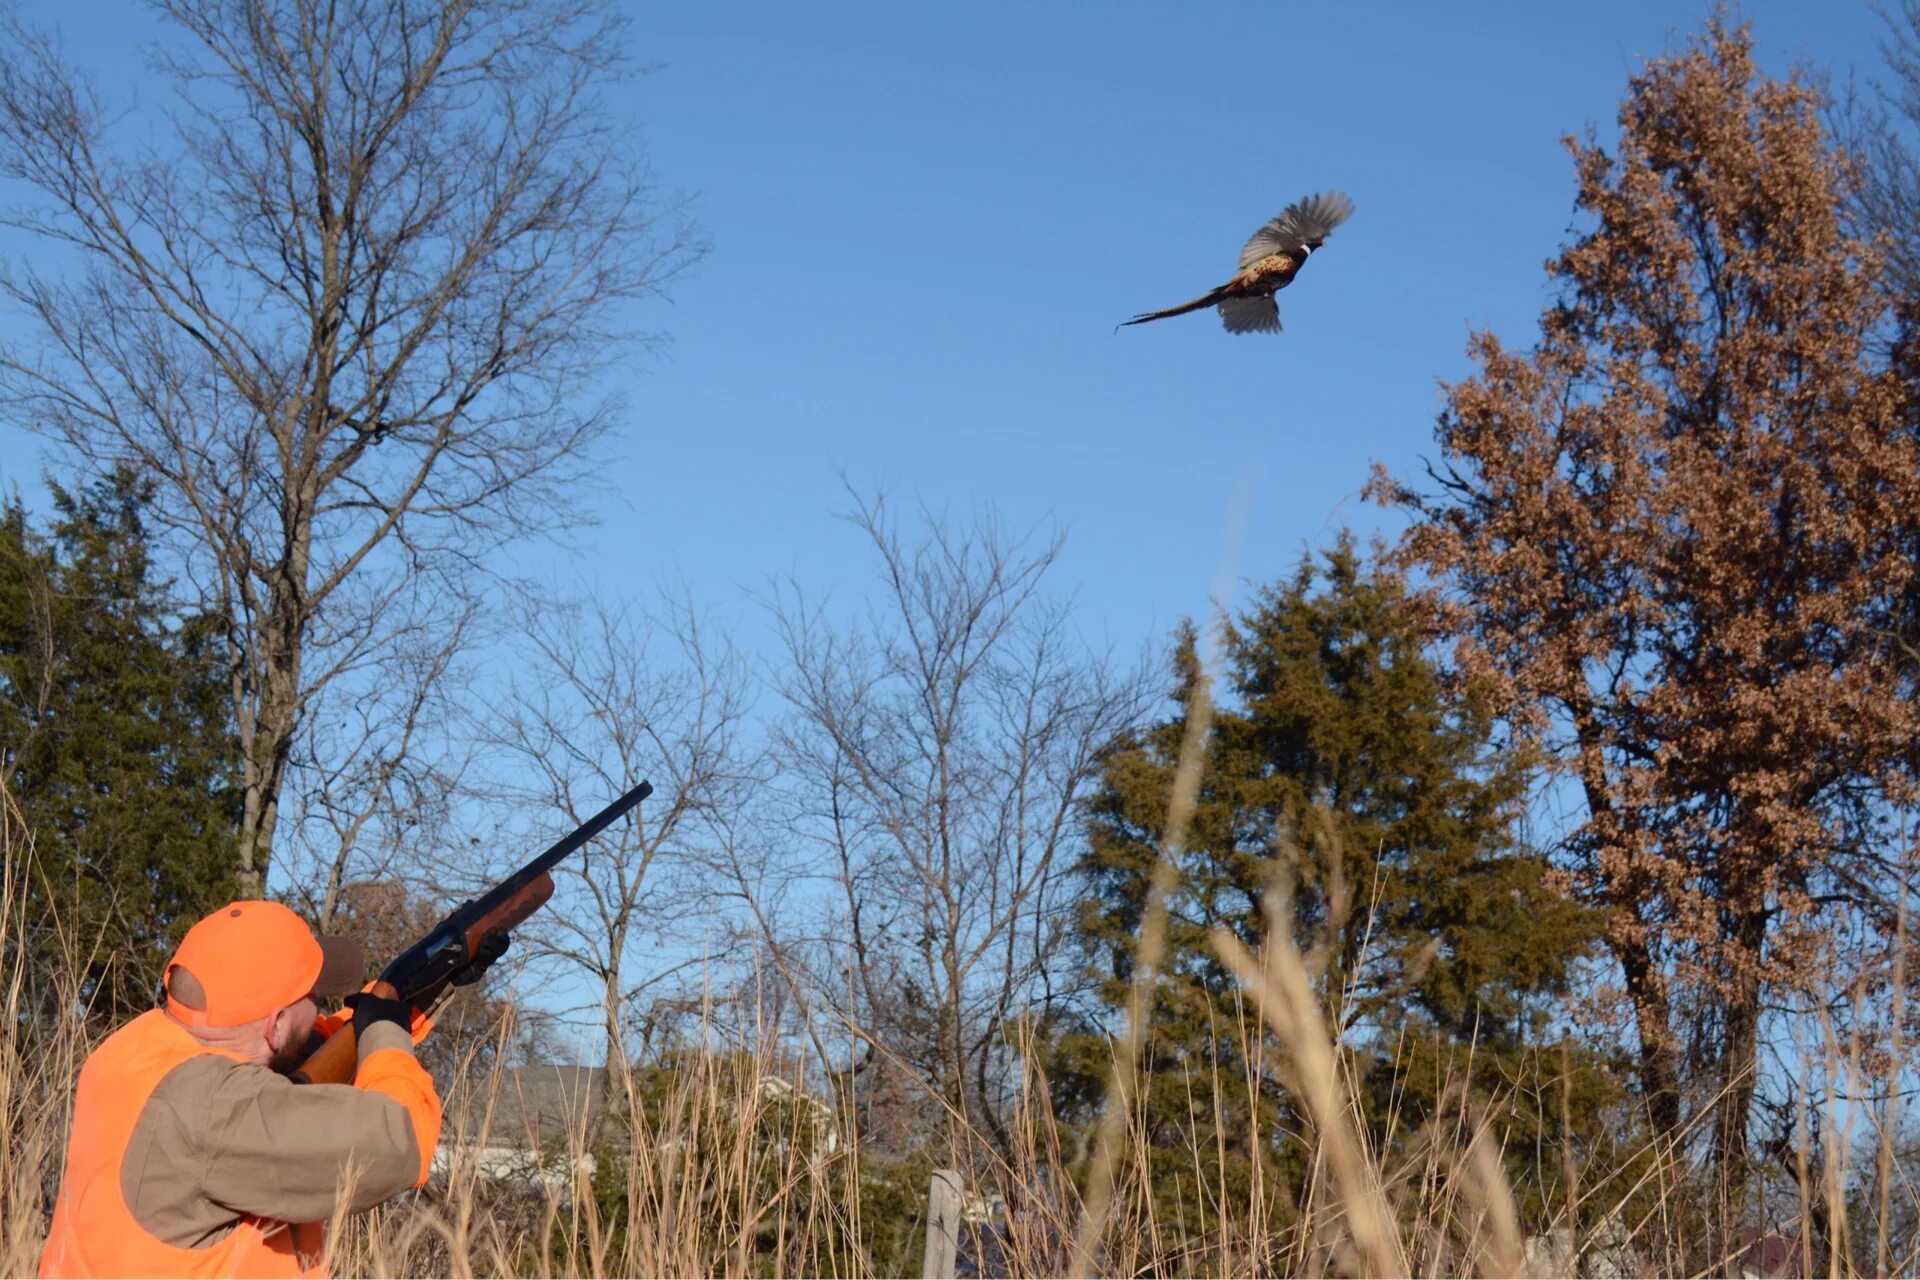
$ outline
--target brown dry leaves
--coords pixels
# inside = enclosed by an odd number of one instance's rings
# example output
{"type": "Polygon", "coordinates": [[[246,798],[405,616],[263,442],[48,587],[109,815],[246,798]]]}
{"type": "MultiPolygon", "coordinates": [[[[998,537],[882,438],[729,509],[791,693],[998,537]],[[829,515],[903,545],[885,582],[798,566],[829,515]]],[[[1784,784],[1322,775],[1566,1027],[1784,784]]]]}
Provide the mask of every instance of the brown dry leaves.
{"type": "Polygon", "coordinates": [[[1401,553],[1443,585],[1467,673],[1489,679],[1519,727],[1551,749],[1586,802],[1571,843],[1579,891],[1611,908],[1610,941],[1635,1002],[1645,1059],[1672,1053],[1683,1032],[1669,1021],[1676,987],[1710,995],[1734,1026],[1757,1015],[1762,986],[1804,991],[1841,958],[1844,915],[1877,885],[1859,835],[1875,804],[1908,799],[1918,721],[1895,632],[1920,587],[1920,457],[1905,389],[1872,353],[1889,311],[1874,246],[1846,236],[1840,216],[1849,170],[1823,135],[1811,89],[1758,77],[1746,32],[1716,20],[1696,45],[1637,76],[1622,109],[1618,153],[1572,139],[1581,208],[1598,224],[1549,266],[1562,289],[1531,352],[1513,352],[1485,333],[1473,341],[1479,374],[1451,387],[1438,430],[1441,492],[1424,498],[1377,476],[1373,491],[1418,515],[1401,553]]]}

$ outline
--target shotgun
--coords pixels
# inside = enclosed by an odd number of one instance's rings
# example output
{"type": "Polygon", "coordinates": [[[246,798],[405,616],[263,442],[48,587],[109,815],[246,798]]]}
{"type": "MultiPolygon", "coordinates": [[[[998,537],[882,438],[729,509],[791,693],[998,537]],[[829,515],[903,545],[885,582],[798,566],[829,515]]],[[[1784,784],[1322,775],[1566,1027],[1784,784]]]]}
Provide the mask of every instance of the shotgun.
{"type": "MultiPolygon", "coordinates": [[[[593,817],[478,898],[463,903],[394,960],[366,990],[385,998],[405,1000],[416,1010],[428,1011],[472,964],[498,957],[510,932],[547,901],[554,891],[551,869],[652,793],[651,782],[643,781],[593,817]]],[[[350,1020],[321,1043],[291,1077],[299,1083],[349,1083],[356,1072],[358,1055],[356,1036],[350,1020]]]]}

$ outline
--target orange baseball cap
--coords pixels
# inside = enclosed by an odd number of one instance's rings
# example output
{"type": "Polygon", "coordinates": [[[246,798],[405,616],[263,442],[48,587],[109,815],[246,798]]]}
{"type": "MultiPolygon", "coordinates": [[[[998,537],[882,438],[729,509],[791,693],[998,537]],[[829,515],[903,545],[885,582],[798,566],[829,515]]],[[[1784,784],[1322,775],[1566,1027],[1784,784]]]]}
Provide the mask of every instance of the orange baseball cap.
{"type": "Polygon", "coordinates": [[[296,913],[276,901],[250,900],[231,903],[193,925],[167,965],[168,1011],[189,1026],[215,1027],[243,1025],[293,1005],[309,995],[330,998],[361,990],[365,962],[361,947],[350,938],[317,936],[296,913]],[[182,1001],[172,987],[175,968],[191,973],[204,997],[203,1007],[195,1008],[182,1001]]]}

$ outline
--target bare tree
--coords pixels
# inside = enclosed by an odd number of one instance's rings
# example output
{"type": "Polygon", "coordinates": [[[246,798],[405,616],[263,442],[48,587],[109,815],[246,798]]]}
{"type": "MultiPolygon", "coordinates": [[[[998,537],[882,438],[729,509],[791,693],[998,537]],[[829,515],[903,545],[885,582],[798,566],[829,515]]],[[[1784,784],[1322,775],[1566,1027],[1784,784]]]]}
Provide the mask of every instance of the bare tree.
{"type": "Polygon", "coordinates": [[[1855,209],[1864,230],[1877,236],[1885,258],[1884,283],[1909,303],[1909,324],[1920,320],[1920,0],[1905,0],[1881,12],[1888,30],[1882,43],[1883,67],[1869,95],[1845,94],[1835,115],[1835,128],[1858,163],[1855,173],[1855,209]]]}
{"type": "Polygon", "coordinates": [[[605,604],[530,613],[523,628],[532,661],[494,717],[492,744],[508,760],[513,779],[492,788],[517,808],[577,824],[644,777],[654,781],[655,795],[556,871],[556,901],[532,920],[514,950],[549,976],[568,971],[588,977],[608,1067],[622,1064],[651,992],[674,972],[696,968],[702,959],[694,924],[702,890],[686,878],[705,863],[710,829],[725,820],[756,780],[755,756],[743,734],[751,694],[742,664],[724,640],[704,632],[692,606],[680,600],[654,618],[605,604]]]}
{"type": "Polygon", "coordinates": [[[882,591],[863,622],[839,623],[791,583],[770,602],[789,658],[779,686],[793,713],[776,738],[793,797],[792,831],[804,843],[800,872],[825,889],[827,915],[819,918],[818,895],[792,894],[799,911],[815,917],[808,947],[785,946],[786,955],[812,957],[804,970],[816,1007],[838,1008],[866,1043],[864,1059],[910,1070],[952,1133],[987,1132],[1003,1149],[1008,1020],[1048,1001],[1051,969],[1068,923],[1063,854],[1078,832],[1076,802],[1095,776],[1098,753],[1144,711],[1144,680],[1083,645],[1064,606],[1041,591],[1062,541],[1011,537],[988,518],[957,526],[933,517],[919,538],[905,537],[883,497],[857,499],[850,519],[878,556],[882,591]]]}
{"type": "Polygon", "coordinates": [[[332,672],[308,704],[288,773],[296,790],[298,819],[284,834],[282,858],[319,928],[329,927],[351,883],[409,881],[432,901],[441,885],[421,882],[422,851],[451,849],[453,809],[473,756],[472,744],[459,728],[469,679],[463,663],[472,635],[483,626],[480,603],[470,600],[464,612],[431,610],[429,625],[393,631],[385,644],[364,653],[347,648],[340,657],[359,665],[332,672]]]}
{"type": "Polygon", "coordinates": [[[129,466],[159,482],[158,514],[205,605],[228,619],[228,653],[245,763],[240,875],[257,889],[275,848],[281,796],[304,717],[327,684],[419,627],[459,625],[469,582],[501,543],[577,522],[569,495],[615,415],[595,381],[628,334],[626,304],[656,296],[702,252],[679,207],[662,199],[598,93],[627,69],[617,13],[596,0],[400,3],[378,0],[159,0],[170,33],[153,56],[176,98],[163,151],[123,138],[95,89],[45,37],[11,25],[0,62],[0,170],[33,194],[3,222],[57,252],[9,262],[0,287],[36,326],[40,342],[0,353],[0,400],[17,423],[66,442],[80,467],[129,466]],[[439,578],[448,590],[414,590],[420,576],[439,578]]]}

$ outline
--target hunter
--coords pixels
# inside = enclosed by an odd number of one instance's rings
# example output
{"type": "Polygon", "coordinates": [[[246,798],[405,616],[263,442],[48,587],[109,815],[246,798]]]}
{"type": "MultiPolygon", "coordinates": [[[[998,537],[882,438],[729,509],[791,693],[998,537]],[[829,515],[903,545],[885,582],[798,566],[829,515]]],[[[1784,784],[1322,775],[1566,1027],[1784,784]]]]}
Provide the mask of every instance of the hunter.
{"type": "Polygon", "coordinates": [[[340,1208],[360,1213],[426,1180],[441,1125],[440,1097],[412,1051],[431,1024],[406,1003],[364,993],[362,949],[348,938],[319,937],[289,908],[269,901],[240,901],[194,924],[170,960],[163,978],[164,1004],[121,1026],[89,1056],[78,1079],[65,1172],[40,1266],[41,1276],[295,1277],[319,1274],[325,1222],[340,1208]],[[314,1045],[350,1020],[357,1034],[358,1067],[352,1084],[305,1084],[289,1078],[314,1045]],[[316,999],[344,997],[349,1010],[320,1018],[316,999]]]}

